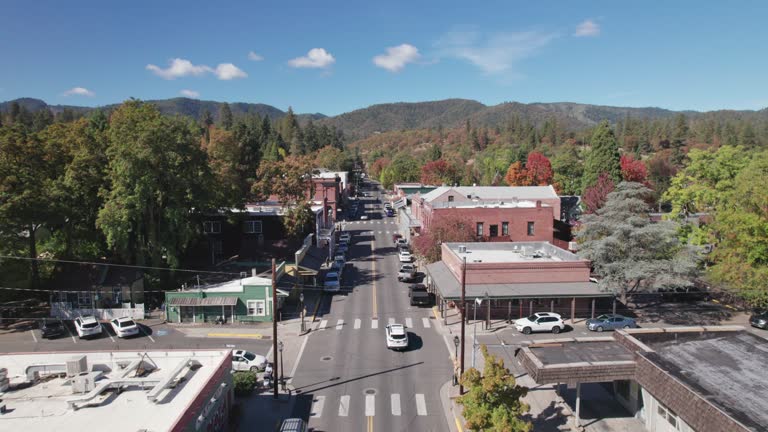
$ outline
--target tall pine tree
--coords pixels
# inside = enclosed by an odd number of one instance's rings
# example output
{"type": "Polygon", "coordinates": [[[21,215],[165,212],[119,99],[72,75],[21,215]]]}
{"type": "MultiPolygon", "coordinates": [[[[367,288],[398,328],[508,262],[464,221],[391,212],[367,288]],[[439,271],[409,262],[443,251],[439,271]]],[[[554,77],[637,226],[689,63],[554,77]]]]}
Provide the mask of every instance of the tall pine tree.
{"type": "Polygon", "coordinates": [[[602,121],[595,130],[590,141],[591,149],[587,155],[585,162],[582,180],[582,188],[583,190],[596,184],[601,173],[608,173],[612,180],[617,183],[621,180],[620,156],[618,143],[610,126],[607,121],[602,121]]]}

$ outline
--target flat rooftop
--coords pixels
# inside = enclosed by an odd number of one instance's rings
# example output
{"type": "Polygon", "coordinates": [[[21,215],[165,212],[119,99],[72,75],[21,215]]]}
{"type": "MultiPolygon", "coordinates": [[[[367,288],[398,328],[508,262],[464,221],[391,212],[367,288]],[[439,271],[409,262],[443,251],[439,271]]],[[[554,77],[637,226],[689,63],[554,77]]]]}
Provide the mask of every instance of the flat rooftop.
{"type": "Polygon", "coordinates": [[[543,364],[550,365],[576,363],[613,362],[620,361],[634,361],[634,354],[630,351],[619,344],[611,342],[601,341],[581,341],[577,338],[574,342],[554,343],[534,345],[529,348],[543,364]]]}
{"type": "MultiPolygon", "coordinates": [[[[211,380],[230,354],[229,350],[211,350],[179,351],[136,351],[44,353],[0,355],[0,366],[8,369],[11,388],[0,397],[8,410],[6,414],[0,415],[0,430],[7,431],[42,432],[81,432],[107,428],[111,432],[161,431],[170,430],[207,383],[211,380]],[[145,364],[153,364],[157,368],[141,377],[161,380],[168,377],[179,364],[190,358],[199,362],[200,367],[185,367],[176,377],[183,377],[174,387],[161,391],[156,402],[148,400],[149,387],[144,391],[139,386],[125,387],[120,391],[106,390],[89,402],[77,404],[78,409],[70,408],[69,401],[82,398],[84,394],[75,394],[67,379],[41,371],[39,382],[27,385],[26,369],[31,365],[50,365],[47,371],[51,373],[57,370],[54,365],[64,363],[74,357],[86,356],[89,370],[102,371],[102,377],[96,381],[96,385],[108,379],[118,379],[125,366],[139,359],[146,353],[145,364]]],[[[132,372],[123,378],[134,378],[136,372],[132,372]]]]}
{"type": "Polygon", "coordinates": [[[445,243],[453,253],[461,258],[466,257],[468,264],[475,263],[516,263],[529,262],[534,263],[580,261],[584,261],[574,254],[546,242],[478,242],[474,243],[445,243]],[[460,246],[466,247],[466,252],[460,252],[460,246]]]}
{"type": "Polygon", "coordinates": [[[765,430],[768,420],[768,374],[766,370],[768,355],[768,340],[744,331],[737,332],[708,332],[631,334],[656,352],[641,354],[676,378],[683,382],[716,406],[740,422],[756,430],[765,430]]]}

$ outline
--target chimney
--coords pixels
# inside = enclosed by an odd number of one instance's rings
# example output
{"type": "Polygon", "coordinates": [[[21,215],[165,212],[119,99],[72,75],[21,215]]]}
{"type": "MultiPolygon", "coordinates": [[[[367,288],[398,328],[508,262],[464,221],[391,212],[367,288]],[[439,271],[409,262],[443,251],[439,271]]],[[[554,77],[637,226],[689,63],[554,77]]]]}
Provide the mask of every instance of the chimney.
{"type": "Polygon", "coordinates": [[[256,277],[257,275],[257,270],[256,268],[252,268],[251,275],[252,273],[252,277],[256,277]]]}
{"type": "Polygon", "coordinates": [[[542,204],[543,203],[539,200],[536,201],[536,206],[537,208],[541,208],[542,204]]]}

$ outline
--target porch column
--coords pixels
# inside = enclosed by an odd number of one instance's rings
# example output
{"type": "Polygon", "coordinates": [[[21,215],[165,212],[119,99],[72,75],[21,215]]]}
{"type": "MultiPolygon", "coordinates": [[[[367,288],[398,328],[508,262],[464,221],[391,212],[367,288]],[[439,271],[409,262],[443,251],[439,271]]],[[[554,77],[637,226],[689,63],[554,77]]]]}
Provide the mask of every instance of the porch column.
{"type": "Polygon", "coordinates": [[[596,300],[594,297],[591,302],[591,318],[594,318],[595,316],[595,308],[596,300]]]}
{"type": "Polygon", "coordinates": [[[491,314],[490,310],[491,308],[490,306],[491,302],[490,297],[487,301],[487,314],[486,325],[486,329],[490,329],[491,327],[491,314]]]}
{"type": "Polygon", "coordinates": [[[529,303],[529,316],[532,315],[533,315],[533,300],[530,300],[529,303]]]}
{"type": "Polygon", "coordinates": [[[616,299],[614,296],[613,300],[612,311],[613,309],[613,314],[616,314],[616,299]]]}
{"type": "Polygon", "coordinates": [[[571,303],[571,323],[572,325],[575,324],[575,309],[576,299],[577,298],[573,297],[571,303]]]}
{"type": "Polygon", "coordinates": [[[580,389],[581,383],[577,382],[576,387],[576,391],[575,414],[574,419],[575,423],[575,428],[578,430],[580,427],[580,389]]]}
{"type": "Polygon", "coordinates": [[[519,318],[522,318],[523,316],[523,308],[522,299],[519,299],[519,318]]]}
{"type": "Polygon", "coordinates": [[[511,316],[512,300],[508,300],[508,316],[507,321],[511,321],[511,316]]]}
{"type": "Polygon", "coordinates": [[[550,312],[554,312],[554,300],[550,300],[550,312]]]}

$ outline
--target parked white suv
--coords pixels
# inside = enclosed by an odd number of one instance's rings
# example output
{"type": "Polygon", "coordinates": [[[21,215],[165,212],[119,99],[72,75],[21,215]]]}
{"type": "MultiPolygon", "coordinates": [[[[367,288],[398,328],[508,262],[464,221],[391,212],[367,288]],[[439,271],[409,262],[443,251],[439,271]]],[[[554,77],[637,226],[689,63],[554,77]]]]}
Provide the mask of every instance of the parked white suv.
{"type": "Polygon", "coordinates": [[[115,333],[118,337],[123,338],[136,335],[139,333],[139,329],[137,325],[133,319],[126,317],[120,317],[122,318],[117,318],[110,321],[111,326],[115,333]]]}
{"type": "Polygon", "coordinates": [[[74,320],[74,324],[79,337],[79,338],[83,338],[92,336],[96,336],[101,334],[103,329],[100,322],[98,322],[94,316],[90,315],[86,316],[80,316],[74,320]]]}
{"type": "Polygon", "coordinates": [[[539,312],[541,313],[536,313],[526,318],[522,318],[515,321],[515,326],[517,330],[525,334],[529,334],[533,332],[551,332],[556,334],[565,329],[565,325],[560,315],[555,313],[539,312]]]}
{"type": "Polygon", "coordinates": [[[398,256],[400,262],[404,263],[408,263],[412,262],[412,256],[409,251],[405,250],[400,250],[398,256]]]}
{"type": "Polygon", "coordinates": [[[403,350],[407,349],[408,345],[408,338],[406,330],[404,325],[400,324],[391,324],[386,326],[386,341],[388,349],[399,350],[403,350]]]}

